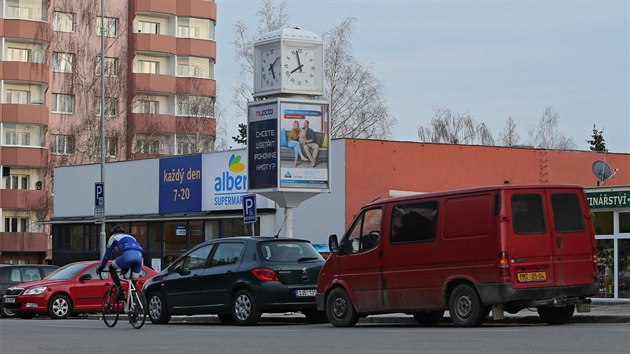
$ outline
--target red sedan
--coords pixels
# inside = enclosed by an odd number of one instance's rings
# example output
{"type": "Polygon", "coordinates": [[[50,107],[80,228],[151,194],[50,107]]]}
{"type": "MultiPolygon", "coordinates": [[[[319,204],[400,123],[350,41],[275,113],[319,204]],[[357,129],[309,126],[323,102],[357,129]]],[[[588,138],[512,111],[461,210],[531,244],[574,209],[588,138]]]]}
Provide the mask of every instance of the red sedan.
{"type": "MultiPolygon", "coordinates": [[[[47,314],[53,319],[62,319],[75,314],[101,311],[101,303],[104,293],[111,285],[110,275],[106,272],[102,273],[103,280],[101,280],[96,270],[102,261],[95,260],[72,263],[58,269],[41,280],[19,284],[7,290],[4,296],[2,305],[8,310],[12,311],[20,318],[32,318],[37,314],[47,314]]],[[[154,270],[143,265],[141,276],[136,286],[141,290],[145,281],[157,274],[154,270]]],[[[121,283],[126,289],[126,282],[121,283]]]]}

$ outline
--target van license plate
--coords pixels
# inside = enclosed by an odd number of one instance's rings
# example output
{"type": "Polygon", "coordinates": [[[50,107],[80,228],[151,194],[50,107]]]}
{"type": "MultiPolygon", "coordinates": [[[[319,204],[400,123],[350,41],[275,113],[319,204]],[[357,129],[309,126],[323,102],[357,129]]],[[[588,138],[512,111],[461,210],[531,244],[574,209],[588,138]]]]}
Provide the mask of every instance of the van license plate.
{"type": "Polygon", "coordinates": [[[296,297],[314,297],[316,294],[316,290],[314,289],[310,289],[306,290],[296,290],[295,293],[296,297]]]}
{"type": "Polygon", "coordinates": [[[543,282],[547,280],[547,277],[546,272],[526,272],[522,273],[517,273],[517,276],[518,282],[543,282]]]}
{"type": "Polygon", "coordinates": [[[15,298],[7,297],[5,298],[4,299],[4,303],[15,303],[15,298]]]}

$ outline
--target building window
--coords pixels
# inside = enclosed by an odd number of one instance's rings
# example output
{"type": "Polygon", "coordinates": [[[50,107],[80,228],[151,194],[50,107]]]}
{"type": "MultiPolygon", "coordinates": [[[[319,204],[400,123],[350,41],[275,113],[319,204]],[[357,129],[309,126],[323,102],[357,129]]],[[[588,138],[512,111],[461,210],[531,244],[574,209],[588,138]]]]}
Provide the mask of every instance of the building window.
{"type": "Polygon", "coordinates": [[[74,149],[74,140],[72,136],[66,135],[51,135],[51,153],[56,154],[60,154],[65,155],[73,153],[74,149]]]}
{"type": "Polygon", "coordinates": [[[177,96],[176,99],[177,104],[176,106],[177,110],[176,115],[180,116],[203,117],[212,117],[214,113],[214,104],[212,97],[194,96],[177,96]]]}
{"type": "MultiPolygon", "coordinates": [[[[116,77],[118,74],[118,62],[117,58],[113,58],[107,57],[104,60],[104,75],[110,77],[116,77]]],[[[99,65],[99,69],[100,71],[100,67],[99,65]]]]}
{"type": "Polygon", "coordinates": [[[29,188],[29,182],[30,176],[28,175],[11,175],[9,176],[4,177],[3,176],[5,189],[17,189],[28,190],[29,188]]]}
{"type": "Polygon", "coordinates": [[[31,92],[27,90],[23,90],[7,89],[5,93],[5,103],[14,104],[29,104],[30,102],[30,96],[31,92]]]}
{"type": "Polygon", "coordinates": [[[4,232],[29,232],[29,217],[4,217],[4,232]]]}
{"type": "Polygon", "coordinates": [[[33,10],[32,8],[24,7],[20,7],[19,5],[7,4],[7,18],[11,18],[24,19],[28,20],[33,19],[33,10]]]}
{"type": "Polygon", "coordinates": [[[206,58],[190,57],[178,57],[178,61],[177,74],[179,76],[189,77],[210,78],[210,59],[206,58]]]}
{"type": "Polygon", "coordinates": [[[7,56],[6,60],[8,61],[29,62],[31,61],[31,51],[30,49],[22,48],[18,48],[8,47],[7,50],[7,56]]]}
{"type": "Polygon", "coordinates": [[[182,141],[178,141],[177,146],[177,154],[180,155],[191,154],[197,152],[195,148],[195,144],[193,142],[184,140],[182,141]]]}
{"type": "Polygon", "coordinates": [[[63,12],[59,12],[55,11],[53,15],[52,27],[53,31],[66,32],[75,32],[75,23],[74,19],[75,15],[74,13],[63,12]]]}
{"type": "Polygon", "coordinates": [[[138,100],[136,104],[135,112],[134,113],[157,114],[159,113],[159,101],[155,100],[138,100]]]}
{"type": "Polygon", "coordinates": [[[9,145],[13,146],[17,145],[26,146],[30,146],[30,132],[22,132],[9,130],[5,130],[5,145],[9,145]]]}
{"type": "Polygon", "coordinates": [[[201,19],[184,17],[180,17],[177,21],[177,37],[184,38],[207,39],[214,39],[214,22],[206,19],[201,19]]]}
{"type": "Polygon", "coordinates": [[[160,144],[158,140],[152,139],[137,139],[136,142],[136,146],[135,151],[138,153],[154,154],[158,154],[160,150],[159,148],[160,144]]]}
{"type": "MultiPolygon", "coordinates": [[[[117,37],[118,22],[117,18],[104,17],[104,24],[103,24],[105,36],[108,37],[113,37],[113,38],[117,37]]],[[[101,34],[101,19],[100,15],[97,19],[97,35],[100,36],[101,34]]]]}
{"type": "Polygon", "coordinates": [[[138,26],[137,32],[140,33],[159,34],[160,32],[160,24],[156,22],[143,21],[139,21],[138,26]]]}
{"type": "MultiPolygon", "coordinates": [[[[110,117],[116,116],[117,114],[118,103],[118,99],[113,97],[106,97],[105,100],[105,116],[110,117]]],[[[96,100],[96,105],[95,109],[96,115],[100,115],[101,113],[101,99],[99,96],[96,100]]]]}
{"type": "MultiPolygon", "coordinates": [[[[116,157],[117,153],[117,137],[106,137],[105,140],[105,153],[107,157],[116,157]]],[[[97,151],[100,151],[100,139],[98,139],[97,147],[97,151]]]]}
{"type": "Polygon", "coordinates": [[[52,113],[69,114],[74,114],[74,107],[75,99],[74,95],[68,94],[64,94],[52,93],[52,113]]]}
{"type": "Polygon", "coordinates": [[[141,60],[138,61],[139,67],[139,73],[155,74],[159,74],[159,62],[155,61],[141,60]]]}
{"type": "Polygon", "coordinates": [[[55,52],[52,56],[52,68],[53,72],[72,73],[73,71],[75,55],[71,53],[63,53],[55,52]]]}

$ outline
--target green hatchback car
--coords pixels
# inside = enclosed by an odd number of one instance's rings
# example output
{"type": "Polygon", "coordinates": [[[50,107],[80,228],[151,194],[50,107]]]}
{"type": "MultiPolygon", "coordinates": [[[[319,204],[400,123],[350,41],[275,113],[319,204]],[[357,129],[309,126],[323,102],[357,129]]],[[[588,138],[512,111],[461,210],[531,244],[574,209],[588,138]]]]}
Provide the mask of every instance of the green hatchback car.
{"type": "Polygon", "coordinates": [[[232,237],[205,242],[198,245],[181,256],[159,274],[145,283],[144,292],[148,301],[150,321],[157,324],[167,323],[173,315],[217,314],[222,322],[240,325],[252,325],[258,322],[262,313],[302,312],[311,323],[327,322],[326,313],[316,311],[315,297],[318,275],[325,261],[308,240],[267,237],[232,237]]]}

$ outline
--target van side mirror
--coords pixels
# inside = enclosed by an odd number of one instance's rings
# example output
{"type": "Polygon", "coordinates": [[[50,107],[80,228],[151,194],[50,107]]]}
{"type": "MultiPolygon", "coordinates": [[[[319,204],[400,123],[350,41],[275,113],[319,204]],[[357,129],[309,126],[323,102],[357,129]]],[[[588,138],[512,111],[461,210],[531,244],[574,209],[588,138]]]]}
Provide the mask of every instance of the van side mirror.
{"type": "Polygon", "coordinates": [[[337,236],[336,234],[331,234],[329,237],[329,249],[331,253],[335,253],[335,254],[339,253],[339,248],[337,236]]]}

